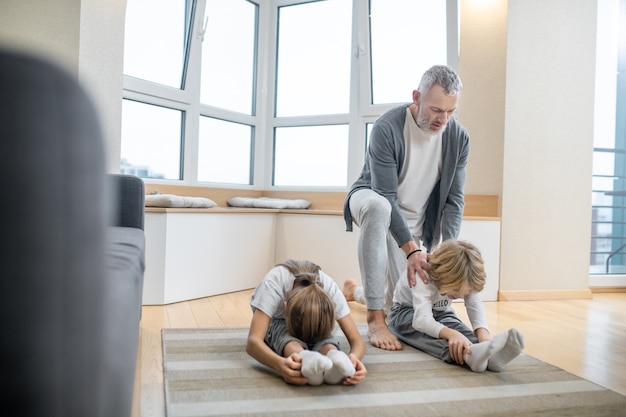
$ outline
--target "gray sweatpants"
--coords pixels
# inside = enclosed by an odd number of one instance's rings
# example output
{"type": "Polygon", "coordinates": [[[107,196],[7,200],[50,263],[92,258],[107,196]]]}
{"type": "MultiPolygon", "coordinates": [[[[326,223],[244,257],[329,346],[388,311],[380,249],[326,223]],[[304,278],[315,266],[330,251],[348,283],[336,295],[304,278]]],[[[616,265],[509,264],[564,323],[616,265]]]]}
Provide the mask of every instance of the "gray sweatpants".
{"type": "MultiPolygon", "coordinates": [[[[401,340],[405,343],[425,352],[448,363],[453,363],[449,350],[448,340],[444,339],[434,338],[416,330],[412,325],[414,310],[412,306],[404,306],[394,302],[389,312],[388,319],[389,329],[401,340]]],[[[444,311],[439,311],[433,310],[433,318],[442,324],[461,333],[465,336],[473,343],[478,343],[478,339],[473,331],[457,317],[452,308],[444,311]]]]}
{"type": "Polygon", "coordinates": [[[337,349],[341,349],[338,339],[332,335],[326,338],[308,343],[294,337],[288,332],[285,319],[279,318],[272,318],[270,321],[269,327],[265,337],[265,343],[276,353],[284,357],[284,349],[287,344],[292,341],[298,342],[305,350],[319,351],[325,344],[333,344],[337,349]]]}
{"type": "Polygon", "coordinates": [[[350,198],[349,204],[353,220],[360,228],[360,234],[358,242],[358,258],[367,309],[372,310],[388,310],[392,303],[395,284],[400,277],[406,280],[407,261],[404,253],[390,234],[389,229],[391,218],[391,205],[386,198],[369,189],[363,189],[354,192],[350,198]]]}

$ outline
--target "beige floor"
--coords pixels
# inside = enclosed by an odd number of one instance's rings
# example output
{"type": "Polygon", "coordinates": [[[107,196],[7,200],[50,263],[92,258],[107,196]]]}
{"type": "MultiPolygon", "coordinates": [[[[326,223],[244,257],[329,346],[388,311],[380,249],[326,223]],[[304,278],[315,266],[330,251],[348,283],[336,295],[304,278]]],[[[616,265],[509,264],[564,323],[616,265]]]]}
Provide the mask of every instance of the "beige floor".
{"type": "MultiPolygon", "coordinates": [[[[626,395],[626,293],[596,293],[592,300],[522,301],[490,302],[484,303],[492,331],[497,332],[516,326],[525,336],[526,344],[525,353],[562,368],[577,375],[626,395]]],[[[249,325],[251,314],[249,306],[251,290],[238,292],[162,306],[144,306],[142,310],[141,333],[136,372],[132,417],[164,416],[164,403],[161,342],[160,333],[162,328],[240,327],[249,325]]],[[[365,309],[360,305],[350,302],[353,315],[357,323],[365,323],[365,309]]],[[[454,304],[461,318],[467,319],[462,304],[454,304]]]]}

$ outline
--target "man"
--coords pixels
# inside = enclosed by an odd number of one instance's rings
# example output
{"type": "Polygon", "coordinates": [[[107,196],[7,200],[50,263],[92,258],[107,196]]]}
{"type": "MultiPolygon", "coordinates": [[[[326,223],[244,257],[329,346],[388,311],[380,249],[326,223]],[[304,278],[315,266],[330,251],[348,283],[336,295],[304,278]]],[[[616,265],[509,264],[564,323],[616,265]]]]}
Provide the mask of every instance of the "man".
{"type": "Polygon", "coordinates": [[[388,330],[385,318],[385,310],[390,307],[396,280],[405,272],[410,285],[414,287],[417,274],[427,283],[425,272],[430,250],[443,239],[458,238],[464,205],[464,186],[470,146],[468,133],[453,116],[456,111],[462,87],[460,77],[449,67],[437,64],[425,72],[417,89],[412,92],[413,103],[396,107],[383,114],[374,124],[362,172],[349,191],[344,204],[344,215],[348,232],[352,230],[353,221],[361,230],[358,246],[359,265],[364,288],[356,290],[354,281],[347,281],[343,291],[347,299],[365,302],[367,308],[368,336],[373,346],[388,350],[402,349],[396,336],[388,330]]]}

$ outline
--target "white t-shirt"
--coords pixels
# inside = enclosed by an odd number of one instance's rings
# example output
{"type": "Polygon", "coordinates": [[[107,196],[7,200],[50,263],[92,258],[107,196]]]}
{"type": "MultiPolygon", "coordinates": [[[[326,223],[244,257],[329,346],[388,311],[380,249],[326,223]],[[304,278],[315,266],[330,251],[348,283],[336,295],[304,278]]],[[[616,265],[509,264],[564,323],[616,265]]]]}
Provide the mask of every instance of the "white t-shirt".
{"type": "MultiPolygon", "coordinates": [[[[276,266],[269,271],[256,288],[252,295],[250,304],[253,312],[258,309],[273,318],[285,318],[285,313],[284,304],[288,294],[293,288],[295,277],[288,269],[283,266],[276,266]]],[[[344,295],[333,279],[322,271],[320,271],[320,282],[322,287],[331,297],[335,303],[336,307],[336,321],[349,314],[350,310],[344,295]]]]}
{"type": "Polygon", "coordinates": [[[413,236],[418,237],[422,236],[422,229],[428,200],[441,175],[442,157],[442,143],[443,131],[435,133],[426,132],[419,127],[412,115],[409,107],[407,107],[404,131],[406,150],[402,172],[400,173],[398,187],[398,204],[413,236]]]}

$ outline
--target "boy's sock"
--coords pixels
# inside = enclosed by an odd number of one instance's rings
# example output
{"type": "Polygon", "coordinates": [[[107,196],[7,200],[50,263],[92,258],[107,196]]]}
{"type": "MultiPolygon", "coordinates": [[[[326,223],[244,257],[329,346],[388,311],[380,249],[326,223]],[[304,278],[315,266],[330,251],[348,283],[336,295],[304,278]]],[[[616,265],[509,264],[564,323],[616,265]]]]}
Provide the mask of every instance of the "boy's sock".
{"type": "Polygon", "coordinates": [[[505,365],[521,354],[525,346],[523,334],[516,329],[514,327],[508,331],[508,337],[505,346],[491,357],[488,362],[488,369],[492,371],[499,372],[503,369],[505,365]]]}
{"type": "Polygon", "coordinates": [[[347,279],[344,283],[342,291],[347,301],[354,301],[360,304],[365,304],[365,300],[364,291],[363,287],[357,287],[356,281],[351,279],[347,279]]]}
{"type": "Polygon", "coordinates": [[[489,359],[497,352],[505,346],[508,335],[507,331],[496,334],[491,340],[471,345],[470,354],[466,354],[464,358],[465,363],[469,366],[472,371],[477,372],[484,372],[487,368],[489,359]]]}
{"type": "Polygon", "coordinates": [[[349,357],[343,351],[337,350],[330,350],[326,356],[333,362],[333,367],[324,373],[324,382],[327,384],[339,384],[344,378],[353,376],[356,371],[349,357]]]}
{"type": "Polygon", "coordinates": [[[333,367],[333,362],[327,357],[315,351],[303,350],[299,354],[302,360],[301,374],[308,379],[308,385],[321,385],[324,381],[324,373],[333,367]]]}
{"type": "Polygon", "coordinates": [[[362,287],[357,287],[354,292],[354,299],[357,303],[365,305],[366,303],[364,292],[364,288],[362,287]]]}

